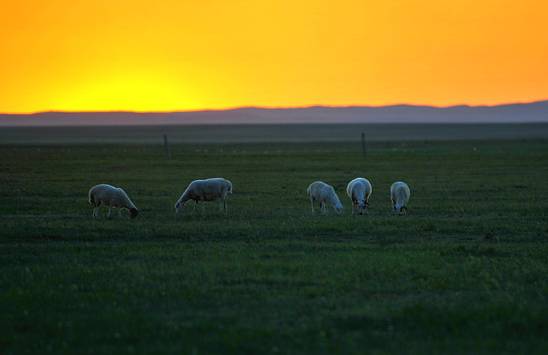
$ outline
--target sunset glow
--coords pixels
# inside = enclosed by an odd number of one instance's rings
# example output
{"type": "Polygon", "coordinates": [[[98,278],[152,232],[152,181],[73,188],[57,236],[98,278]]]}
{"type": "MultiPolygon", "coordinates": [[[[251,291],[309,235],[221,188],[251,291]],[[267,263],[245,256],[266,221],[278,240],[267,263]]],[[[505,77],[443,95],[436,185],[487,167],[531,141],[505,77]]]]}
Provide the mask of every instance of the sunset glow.
{"type": "Polygon", "coordinates": [[[0,13],[0,112],[30,112],[50,110],[86,111],[106,110],[162,111],[250,106],[374,105],[400,103],[443,105],[462,104],[489,104],[546,99],[548,94],[548,2],[539,0],[381,1],[237,1],[49,0],[3,1],[0,13]]]}

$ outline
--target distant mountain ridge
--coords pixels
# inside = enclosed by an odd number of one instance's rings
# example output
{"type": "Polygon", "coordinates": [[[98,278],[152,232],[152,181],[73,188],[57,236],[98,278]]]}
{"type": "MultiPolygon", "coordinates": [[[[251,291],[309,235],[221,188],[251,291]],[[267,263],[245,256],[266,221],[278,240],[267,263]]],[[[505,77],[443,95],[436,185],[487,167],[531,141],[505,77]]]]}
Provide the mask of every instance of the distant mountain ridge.
{"type": "Polygon", "coordinates": [[[266,124],[317,123],[506,123],[533,123],[548,122],[548,100],[526,103],[507,104],[492,106],[473,106],[463,105],[444,107],[413,105],[367,106],[314,106],[299,108],[274,108],[246,107],[222,110],[183,111],[169,112],[128,112],[124,111],[106,112],[43,112],[31,114],[0,114],[0,126],[77,126],[134,125],[223,124],[266,124]]]}

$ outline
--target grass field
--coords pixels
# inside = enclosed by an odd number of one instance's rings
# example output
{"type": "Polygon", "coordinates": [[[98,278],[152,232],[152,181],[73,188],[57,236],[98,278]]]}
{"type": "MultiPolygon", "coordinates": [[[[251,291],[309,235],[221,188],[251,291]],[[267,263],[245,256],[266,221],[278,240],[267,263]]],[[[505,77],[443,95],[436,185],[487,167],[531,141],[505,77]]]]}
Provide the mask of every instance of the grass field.
{"type": "Polygon", "coordinates": [[[165,160],[161,145],[7,145],[0,145],[0,353],[107,354],[136,353],[212,354],[217,353],[254,354],[276,353],[343,354],[384,353],[546,353],[548,349],[548,140],[476,141],[371,143],[365,160],[355,143],[273,143],[173,145],[173,160],[165,160]],[[190,180],[223,175],[235,184],[227,216],[220,214],[216,204],[176,219],[172,206],[190,180]],[[142,212],[137,219],[92,220],[87,198],[88,187],[103,181],[124,187],[142,212]],[[305,194],[306,186],[317,178],[335,185],[347,210],[343,216],[312,216],[305,194]],[[350,204],[343,192],[346,183],[355,176],[366,176],[374,184],[369,216],[351,217],[350,204]],[[408,216],[392,216],[388,188],[398,178],[407,181],[413,189],[408,216]]]}

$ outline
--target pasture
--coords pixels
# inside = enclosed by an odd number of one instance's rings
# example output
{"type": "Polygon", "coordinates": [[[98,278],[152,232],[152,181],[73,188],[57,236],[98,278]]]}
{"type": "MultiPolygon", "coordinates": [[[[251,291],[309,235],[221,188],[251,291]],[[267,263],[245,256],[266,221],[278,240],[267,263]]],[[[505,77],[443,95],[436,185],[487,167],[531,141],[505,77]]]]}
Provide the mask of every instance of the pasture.
{"type": "Polygon", "coordinates": [[[0,353],[105,354],[133,353],[235,354],[492,353],[547,353],[548,345],[548,139],[401,141],[370,142],[365,159],[357,142],[281,142],[172,144],[172,160],[166,159],[161,143],[85,144],[39,144],[31,140],[0,144],[0,353]],[[215,202],[175,219],[173,205],[191,179],[223,175],[234,183],[234,193],[228,200],[228,216],[224,216],[215,202]],[[104,182],[124,187],[141,212],[137,219],[92,220],[86,194],[91,185],[104,182]],[[345,207],[344,215],[312,216],[306,194],[307,185],[318,178],[334,185],[345,207]],[[350,216],[351,203],[343,192],[347,182],[355,176],[366,176],[373,184],[369,216],[350,216]],[[388,190],[394,180],[408,181],[412,191],[408,216],[392,216],[388,190]]]}

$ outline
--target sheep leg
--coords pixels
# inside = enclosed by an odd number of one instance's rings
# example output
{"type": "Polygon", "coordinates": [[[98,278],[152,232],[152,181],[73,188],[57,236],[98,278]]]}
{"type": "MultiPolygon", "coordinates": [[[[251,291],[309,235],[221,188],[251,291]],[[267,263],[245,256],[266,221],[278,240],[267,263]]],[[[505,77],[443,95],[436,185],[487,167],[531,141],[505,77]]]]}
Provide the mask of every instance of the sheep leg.
{"type": "Polygon", "coordinates": [[[324,201],[320,202],[320,208],[323,214],[326,214],[327,212],[326,206],[324,201]]]}
{"type": "Polygon", "coordinates": [[[227,206],[225,198],[223,201],[223,205],[224,213],[227,214],[227,206]]]}
{"type": "Polygon", "coordinates": [[[112,207],[109,207],[108,213],[107,214],[107,218],[110,219],[112,215],[112,207]]]}
{"type": "Polygon", "coordinates": [[[97,218],[99,215],[99,207],[94,207],[93,212],[93,218],[97,218]]]}
{"type": "Polygon", "coordinates": [[[122,215],[122,209],[120,208],[118,209],[119,213],[118,211],[118,215],[121,219],[122,215]]]}
{"type": "Polygon", "coordinates": [[[312,213],[315,213],[314,206],[314,199],[312,198],[310,198],[311,206],[312,213]]]}

